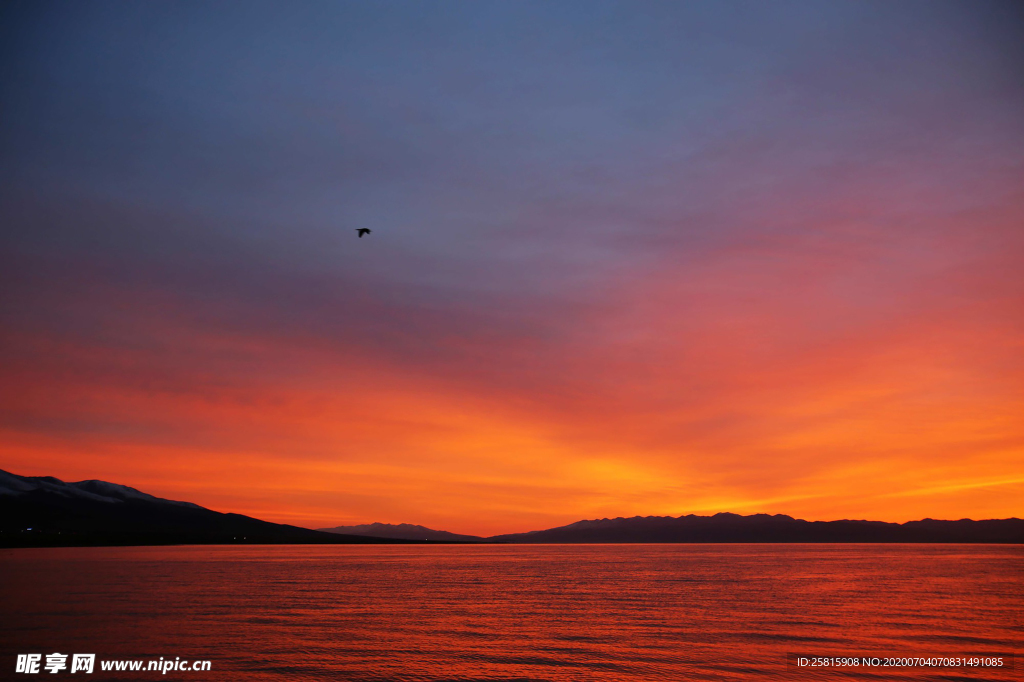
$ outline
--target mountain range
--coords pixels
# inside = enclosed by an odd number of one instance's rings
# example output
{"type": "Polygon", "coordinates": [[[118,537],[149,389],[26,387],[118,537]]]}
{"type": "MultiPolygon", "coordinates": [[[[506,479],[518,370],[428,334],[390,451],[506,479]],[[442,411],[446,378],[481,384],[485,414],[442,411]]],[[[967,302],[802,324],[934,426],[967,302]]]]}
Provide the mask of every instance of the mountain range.
{"type": "Polygon", "coordinates": [[[29,546],[209,544],[374,543],[404,541],[328,533],[287,525],[272,523],[238,514],[216,512],[191,503],[162,499],[122,485],[96,480],[67,483],[52,477],[24,477],[0,470],[0,547],[29,546]]]}
{"type": "Polygon", "coordinates": [[[52,477],[26,477],[0,471],[0,546],[62,546],[75,545],[365,543],[450,542],[533,543],[1003,543],[1024,544],[1024,520],[1015,518],[996,520],[920,520],[901,524],[862,520],[807,521],[784,515],[719,513],[712,516],[657,516],[588,520],[546,530],[482,537],[433,530],[420,525],[375,523],[314,530],[269,522],[237,514],[216,512],[191,503],[158,498],[126,486],[95,480],[67,483],[52,477]]]}
{"type": "Polygon", "coordinates": [[[565,526],[533,532],[495,536],[487,539],[492,542],[529,543],[874,543],[1024,543],[1024,520],[1013,518],[1009,519],[976,521],[967,519],[952,521],[927,519],[900,524],[865,520],[807,521],[780,514],[757,514],[745,516],[724,512],[709,516],[653,516],[579,521],[565,526]]]}
{"type": "Polygon", "coordinates": [[[422,540],[454,542],[482,542],[486,539],[478,536],[457,534],[446,531],[429,529],[424,526],[404,523],[398,524],[376,523],[318,529],[323,532],[394,539],[422,540]]]}

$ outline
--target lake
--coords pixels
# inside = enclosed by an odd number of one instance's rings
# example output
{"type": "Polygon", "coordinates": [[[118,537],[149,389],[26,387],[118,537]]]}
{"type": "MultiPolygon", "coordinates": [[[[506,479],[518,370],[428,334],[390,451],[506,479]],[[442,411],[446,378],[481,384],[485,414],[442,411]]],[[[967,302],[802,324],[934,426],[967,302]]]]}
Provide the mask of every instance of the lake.
{"type": "Polygon", "coordinates": [[[18,654],[83,653],[96,653],[96,673],[83,679],[440,681],[445,680],[815,680],[820,679],[1023,680],[1024,638],[1024,546],[975,545],[569,545],[203,546],[0,550],[0,679],[62,679],[69,674],[15,675],[18,654]],[[827,670],[796,666],[796,657],[1002,657],[1015,668],[881,668],[862,665],[827,670]],[[103,673],[101,660],[158,660],[210,660],[211,671],[103,673]]]}

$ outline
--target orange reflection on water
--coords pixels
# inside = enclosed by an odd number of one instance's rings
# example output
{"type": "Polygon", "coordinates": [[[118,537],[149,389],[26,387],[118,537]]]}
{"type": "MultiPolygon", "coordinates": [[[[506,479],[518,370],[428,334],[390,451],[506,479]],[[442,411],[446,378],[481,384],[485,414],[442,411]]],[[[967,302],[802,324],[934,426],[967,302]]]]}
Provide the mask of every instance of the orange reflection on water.
{"type": "MultiPolygon", "coordinates": [[[[517,546],[360,546],[101,548],[6,550],[2,553],[8,599],[0,625],[1,661],[23,652],[95,652],[100,659],[153,659],[162,656],[212,660],[213,672],[203,679],[289,680],[296,679],[395,680],[655,680],[836,679],[835,674],[787,669],[787,655],[834,656],[1010,656],[1022,650],[1020,594],[1024,593],[1024,550],[1016,546],[866,545],[521,545],[517,546]]],[[[885,670],[883,679],[1019,680],[1019,670],[885,670]]],[[[846,670],[842,679],[879,679],[878,670],[846,670]]]]}

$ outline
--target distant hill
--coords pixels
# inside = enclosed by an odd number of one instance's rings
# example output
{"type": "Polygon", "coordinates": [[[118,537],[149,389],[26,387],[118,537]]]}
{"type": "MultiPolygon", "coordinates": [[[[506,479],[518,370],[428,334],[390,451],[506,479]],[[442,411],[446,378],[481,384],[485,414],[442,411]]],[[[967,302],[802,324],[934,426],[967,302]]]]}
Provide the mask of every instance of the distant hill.
{"type": "Polygon", "coordinates": [[[423,526],[404,523],[400,524],[376,523],[339,527],[318,529],[323,532],[396,539],[442,541],[465,542],[479,542],[484,540],[481,536],[463,535],[430,529],[423,526]]]}
{"type": "Polygon", "coordinates": [[[24,477],[0,470],[0,547],[37,546],[274,543],[359,543],[402,542],[361,536],[324,533],[288,525],[276,524],[237,514],[215,512],[191,503],[161,499],[126,486],[95,480],[67,483],[52,477],[24,477]]]}
{"type": "Polygon", "coordinates": [[[720,513],[712,516],[644,517],[586,520],[551,529],[490,537],[487,541],[512,543],[845,543],[1024,543],[1024,520],[1016,519],[974,521],[970,520],[946,521],[928,519],[901,524],[860,520],[816,521],[811,522],[784,515],[759,514],[744,516],[728,513],[720,513]]]}

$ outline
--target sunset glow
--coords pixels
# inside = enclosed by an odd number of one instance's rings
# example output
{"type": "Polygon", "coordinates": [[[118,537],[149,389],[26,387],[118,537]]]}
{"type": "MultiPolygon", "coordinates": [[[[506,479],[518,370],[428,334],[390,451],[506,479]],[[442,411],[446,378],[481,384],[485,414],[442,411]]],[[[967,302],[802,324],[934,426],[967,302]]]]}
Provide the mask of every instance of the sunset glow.
{"type": "Polygon", "coordinates": [[[0,468],[21,475],[107,480],[212,508],[311,528],[381,521],[483,535],[547,528],[590,517],[768,512],[812,520],[1024,517],[1024,51],[1020,8],[1011,3],[859,3],[411,4],[399,13],[377,4],[229,5],[136,4],[112,14],[102,2],[55,14],[20,4],[0,26],[5,75],[0,89],[0,468]]]}

